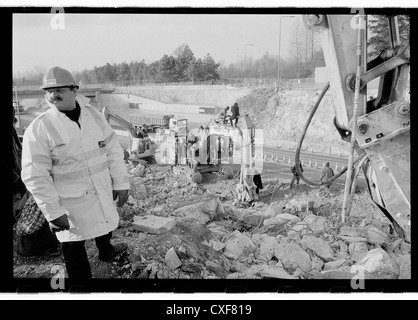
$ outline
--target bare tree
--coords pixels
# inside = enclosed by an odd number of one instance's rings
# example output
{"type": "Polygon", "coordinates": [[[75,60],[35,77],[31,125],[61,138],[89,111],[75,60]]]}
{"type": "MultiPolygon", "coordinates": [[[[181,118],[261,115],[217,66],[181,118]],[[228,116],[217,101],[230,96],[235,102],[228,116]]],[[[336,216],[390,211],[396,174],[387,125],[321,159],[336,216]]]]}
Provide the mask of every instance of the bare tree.
{"type": "Polygon", "coordinates": [[[302,56],[302,51],[305,34],[304,33],[304,29],[301,25],[300,21],[298,20],[297,19],[295,26],[291,35],[291,43],[293,48],[293,52],[296,59],[297,75],[298,79],[299,77],[301,60],[302,56]]]}

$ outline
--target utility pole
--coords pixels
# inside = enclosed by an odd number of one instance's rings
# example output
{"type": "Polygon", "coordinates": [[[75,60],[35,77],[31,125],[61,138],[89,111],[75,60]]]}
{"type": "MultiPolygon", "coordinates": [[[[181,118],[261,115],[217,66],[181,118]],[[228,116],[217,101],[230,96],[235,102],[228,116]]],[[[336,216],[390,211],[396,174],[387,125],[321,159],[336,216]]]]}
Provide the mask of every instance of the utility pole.
{"type": "Polygon", "coordinates": [[[277,75],[278,83],[278,89],[280,85],[280,66],[281,48],[281,24],[282,18],[293,18],[296,16],[280,16],[279,19],[279,38],[279,46],[278,63],[278,77],[277,75]]]}

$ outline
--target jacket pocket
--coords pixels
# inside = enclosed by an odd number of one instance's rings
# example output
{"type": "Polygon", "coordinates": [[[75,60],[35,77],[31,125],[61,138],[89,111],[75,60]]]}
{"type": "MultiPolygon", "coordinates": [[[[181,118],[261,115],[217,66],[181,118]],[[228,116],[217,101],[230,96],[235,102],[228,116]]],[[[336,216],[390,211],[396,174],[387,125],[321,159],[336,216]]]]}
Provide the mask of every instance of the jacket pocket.
{"type": "Polygon", "coordinates": [[[58,193],[58,197],[66,199],[67,198],[75,198],[83,196],[86,192],[87,188],[84,184],[78,183],[68,183],[68,181],[56,181],[55,183],[55,187],[58,193]]]}
{"type": "Polygon", "coordinates": [[[65,144],[59,144],[61,145],[56,145],[56,146],[52,148],[51,154],[52,164],[54,166],[58,165],[60,162],[62,163],[66,160],[67,156],[67,148],[65,144]]]}

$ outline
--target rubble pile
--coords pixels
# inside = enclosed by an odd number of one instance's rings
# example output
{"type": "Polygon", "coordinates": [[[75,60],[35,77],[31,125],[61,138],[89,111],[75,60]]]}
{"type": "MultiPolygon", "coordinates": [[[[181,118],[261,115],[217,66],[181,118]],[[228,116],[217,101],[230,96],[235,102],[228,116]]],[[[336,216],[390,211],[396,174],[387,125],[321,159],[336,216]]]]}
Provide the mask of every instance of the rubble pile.
{"type": "MultiPolygon", "coordinates": [[[[126,230],[124,234],[134,238],[133,244],[125,262],[130,265],[130,273],[125,277],[160,279],[168,278],[189,279],[254,279],[269,278],[292,279],[351,279],[360,272],[368,279],[411,279],[410,245],[399,238],[386,218],[371,201],[367,193],[355,193],[350,215],[344,224],[340,216],[344,191],[324,188],[307,188],[280,190],[274,197],[266,196],[251,206],[238,206],[234,201],[234,189],[238,178],[215,173],[203,174],[201,183],[197,184],[188,176],[169,166],[140,165],[130,169],[132,190],[128,203],[121,210],[121,221],[119,230],[126,230]]],[[[273,183],[266,180],[264,194],[273,189],[273,183]]]]}
{"type": "MultiPolygon", "coordinates": [[[[201,174],[200,183],[196,183],[195,173],[187,168],[157,165],[145,163],[127,167],[130,174],[131,190],[128,202],[118,210],[120,215],[119,227],[113,233],[113,243],[126,242],[129,249],[111,264],[98,261],[94,240],[85,241],[94,278],[177,279],[260,279],[265,278],[288,279],[352,279],[360,274],[366,279],[411,279],[411,246],[398,236],[387,219],[374,204],[367,193],[359,192],[354,195],[351,212],[344,224],[341,220],[341,211],[343,200],[343,190],[311,187],[304,185],[290,189],[281,185],[277,180],[262,181],[264,187],[259,196],[259,200],[249,205],[238,204],[235,200],[235,187],[239,180],[237,175],[225,174],[218,172],[201,174]]],[[[33,277],[45,271],[38,266],[63,265],[58,258],[45,257],[33,259],[24,258],[24,262],[16,262],[15,277],[33,277]]]]}

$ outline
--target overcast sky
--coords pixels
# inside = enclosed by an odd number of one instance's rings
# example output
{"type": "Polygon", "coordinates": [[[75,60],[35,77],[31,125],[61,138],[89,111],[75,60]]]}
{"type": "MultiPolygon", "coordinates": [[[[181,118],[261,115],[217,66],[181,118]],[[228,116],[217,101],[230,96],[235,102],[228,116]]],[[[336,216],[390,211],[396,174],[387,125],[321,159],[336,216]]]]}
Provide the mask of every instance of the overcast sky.
{"type": "MultiPolygon", "coordinates": [[[[169,55],[183,43],[187,43],[197,58],[203,58],[208,52],[216,61],[227,64],[244,59],[244,55],[258,59],[267,51],[271,54],[277,56],[279,49],[279,16],[275,15],[185,14],[77,14],[64,14],[61,20],[52,14],[14,14],[13,19],[13,72],[23,73],[32,70],[36,66],[50,67],[58,65],[73,71],[79,71],[103,65],[108,62],[112,63],[129,62],[143,59],[148,63],[158,60],[165,54],[169,55]],[[57,29],[61,25],[65,29],[57,29]],[[51,27],[51,21],[55,28],[51,27]]],[[[287,57],[292,26],[300,17],[282,19],[281,57],[287,57]]]]}

